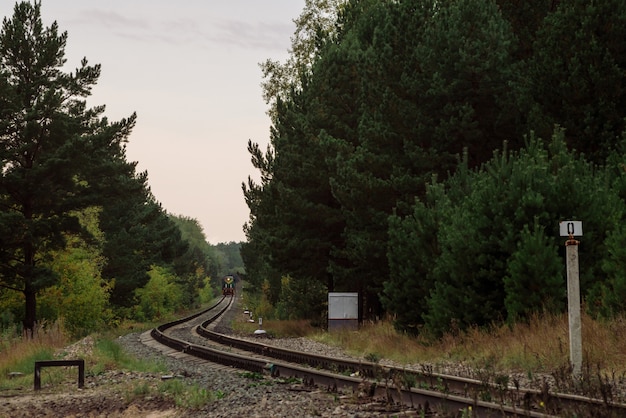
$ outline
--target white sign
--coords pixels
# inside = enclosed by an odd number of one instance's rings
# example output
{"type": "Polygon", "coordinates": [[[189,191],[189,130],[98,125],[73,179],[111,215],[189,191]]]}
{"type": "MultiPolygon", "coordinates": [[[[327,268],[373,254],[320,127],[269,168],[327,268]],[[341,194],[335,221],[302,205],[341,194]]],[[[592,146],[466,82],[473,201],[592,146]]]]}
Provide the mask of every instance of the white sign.
{"type": "Polygon", "coordinates": [[[571,236],[583,236],[582,221],[561,221],[559,225],[560,229],[560,236],[566,237],[571,236]]]}

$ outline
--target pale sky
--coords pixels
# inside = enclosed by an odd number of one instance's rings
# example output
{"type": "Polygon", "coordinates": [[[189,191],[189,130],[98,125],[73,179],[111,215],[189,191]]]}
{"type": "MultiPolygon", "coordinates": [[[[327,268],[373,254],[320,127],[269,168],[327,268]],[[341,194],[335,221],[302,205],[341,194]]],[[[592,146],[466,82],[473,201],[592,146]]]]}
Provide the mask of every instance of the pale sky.
{"type": "MultiPolygon", "coordinates": [[[[269,139],[270,122],[260,86],[262,74],[258,64],[269,58],[285,62],[296,25],[292,21],[299,16],[304,6],[304,0],[110,0],[42,0],[42,19],[47,26],[56,19],[60,30],[69,32],[66,53],[68,71],[77,68],[84,56],[92,64],[102,64],[102,74],[87,104],[106,106],[105,115],[113,122],[137,112],[138,120],[127,146],[127,160],[138,162],[138,171],[148,171],[148,182],[155,197],[169,213],[198,219],[210,244],[246,240],[241,226],[248,220],[249,212],[240,186],[250,175],[256,179],[258,174],[251,164],[247,146],[249,138],[265,149],[269,139]]],[[[15,1],[0,0],[2,16],[12,16],[15,1]]]]}

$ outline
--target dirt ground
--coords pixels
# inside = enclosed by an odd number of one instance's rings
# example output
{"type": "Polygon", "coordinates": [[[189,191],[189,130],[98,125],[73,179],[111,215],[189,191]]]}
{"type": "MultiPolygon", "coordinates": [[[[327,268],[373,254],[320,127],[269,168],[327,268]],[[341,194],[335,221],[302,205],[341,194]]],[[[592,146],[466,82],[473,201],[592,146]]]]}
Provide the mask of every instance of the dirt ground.
{"type": "Polygon", "coordinates": [[[142,417],[159,418],[183,416],[182,411],[176,409],[172,401],[158,398],[142,397],[132,400],[125,399],[121,388],[101,388],[78,389],[75,381],[73,385],[63,384],[59,387],[37,391],[32,389],[7,393],[0,393],[0,418],[30,417],[100,417],[119,418],[142,417]]]}

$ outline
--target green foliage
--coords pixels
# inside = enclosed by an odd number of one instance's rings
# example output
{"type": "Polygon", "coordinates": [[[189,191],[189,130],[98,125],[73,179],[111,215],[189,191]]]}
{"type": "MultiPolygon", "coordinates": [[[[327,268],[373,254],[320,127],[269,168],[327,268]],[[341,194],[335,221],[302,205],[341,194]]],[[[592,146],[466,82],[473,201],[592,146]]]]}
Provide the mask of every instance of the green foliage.
{"type": "Polygon", "coordinates": [[[329,282],[328,273],[329,260],[332,256],[332,242],[340,239],[342,224],[328,182],[328,172],[324,160],[313,157],[301,163],[302,152],[312,156],[320,153],[320,144],[306,132],[306,127],[310,122],[304,109],[310,105],[308,97],[296,95],[296,102],[279,103],[280,116],[272,135],[275,150],[264,153],[256,146],[249,143],[249,149],[253,156],[253,164],[264,172],[273,170],[271,178],[261,175],[262,184],[256,184],[250,180],[244,187],[244,194],[251,213],[251,219],[245,228],[248,241],[241,247],[241,255],[246,267],[246,273],[252,285],[260,288],[264,279],[270,282],[268,298],[269,303],[275,304],[279,297],[281,276],[285,275],[302,278],[309,278],[325,284],[329,282]],[[281,158],[273,158],[276,153],[281,158]],[[310,260],[303,264],[302,259],[310,260]]]}
{"type": "Polygon", "coordinates": [[[136,290],[135,294],[138,301],[136,315],[138,319],[143,321],[157,319],[176,310],[181,308],[182,296],[182,291],[175,281],[175,276],[163,267],[154,266],[148,273],[150,279],[145,286],[136,290]]]}
{"type": "Polygon", "coordinates": [[[535,222],[531,231],[528,225],[524,225],[516,250],[510,257],[507,268],[508,275],[503,278],[505,293],[505,306],[509,320],[513,322],[519,318],[528,318],[532,314],[542,309],[551,313],[561,312],[564,308],[563,294],[565,287],[563,259],[559,256],[554,238],[546,236],[544,229],[535,222]]]}
{"type": "Polygon", "coordinates": [[[613,318],[626,311],[626,228],[621,224],[607,236],[607,249],[608,253],[601,263],[603,272],[607,275],[606,281],[600,283],[595,286],[590,293],[589,297],[588,310],[593,314],[607,318],[613,318]]]}
{"type": "Polygon", "coordinates": [[[217,277],[222,277],[229,274],[236,274],[234,273],[242,274],[246,272],[240,251],[242,243],[238,242],[229,242],[227,243],[218,243],[213,248],[216,254],[216,257],[218,261],[218,268],[217,277]]]}
{"type": "Polygon", "coordinates": [[[108,304],[111,285],[102,280],[100,274],[102,259],[94,256],[88,249],[73,248],[60,253],[55,256],[54,267],[61,277],[59,284],[45,290],[42,294],[40,304],[42,312],[42,318],[49,319],[63,318],[63,324],[72,337],[80,337],[100,329],[103,325],[111,322],[112,314],[108,304]],[[52,317],[44,314],[52,311],[56,314],[52,317]]]}
{"type": "Polygon", "coordinates": [[[153,361],[147,361],[144,359],[139,359],[131,355],[124,351],[119,343],[113,339],[107,338],[98,338],[95,345],[93,362],[89,368],[91,373],[98,374],[110,369],[112,364],[120,368],[137,371],[152,373],[162,373],[167,371],[167,367],[161,362],[153,361]]]}
{"type": "MultiPolygon", "coordinates": [[[[174,272],[178,277],[177,281],[183,290],[183,299],[186,306],[194,306],[198,301],[198,292],[205,286],[204,281],[209,277],[215,277],[219,270],[219,262],[217,252],[214,247],[210,246],[198,221],[190,218],[170,215],[168,218],[176,225],[180,232],[180,238],[181,242],[175,247],[178,252],[168,265],[171,265],[174,272]]],[[[222,285],[216,281],[213,285],[217,290],[222,285]]]]}
{"type": "Polygon", "coordinates": [[[203,285],[198,291],[198,296],[200,304],[206,304],[210,302],[215,298],[216,294],[212,286],[210,277],[206,277],[203,281],[203,285]]]}
{"type": "Polygon", "coordinates": [[[18,363],[17,363],[11,367],[11,371],[20,372],[26,374],[31,374],[33,371],[33,366],[35,361],[52,360],[54,357],[54,353],[53,349],[47,347],[43,347],[28,356],[20,359],[18,363]]]}
{"type": "Polygon", "coordinates": [[[215,276],[219,275],[220,263],[218,251],[206,241],[206,237],[202,228],[197,220],[181,216],[174,216],[170,215],[169,217],[177,226],[180,231],[181,239],[187,243],[187,250],[185,254],[179,257],[176,261],[177,271],[180,274],[188,273],[193,275],[197,279],[201,279],[205,276],[215,276]]]}
{"type": "Polygon", "coordinates": [[[92,246],[88,244],[78,236],[68,236],[67,241],[68,245],[66,249],[52,254],[51,270],[55,272],[60,278],[58,284],[44,290],[39,297],[39,306],[42,319],[53,321],[62,318],[64,327],[74,339],[98,330],[104,325],[111,322],[112,314],[108,303],[112,285],[102,279],[101,272],[104,262],[100,248],[103,237],[98,228],[97,220],[99,212],[96,208],[89,208],[77,215],[83,227],[89,231],[93,239],[92,246]]]}
{"type": "Polygon", "coordinates": [[[327,290],[318,281],[303,279],[297,280],[288,276],[281,279],[281,287],[280,296],[276,308],[276,315],[278,319],[287,320],[299,319],[320,320],[325,312],[326,305],[323,303],[327,294],[327,290]]]}
{"type": "Polygon", "coordinates": [[[173,399],[177,406],[187,408],[199,409],[216,399],[216,395],[204,388],[196,385],[189,385],[178,379],[171,379],[160,383],[158,389],[159,392],[173,399]]]}
{"type": "MultiPolygon", "coordinates": [[[[417,334],[422,324],[422,316],[426,311],[426,304],[433,284],[433,260],[437,257],[439,250],[437,239],[438,223],[437,217],[438,211],[429,205],[435,204],[439,200],[432,197],[438,194],[431,190],[427,195],[430,202],[417,201],[414,207],[414,213],[404,218],[395,215],[390,218],[388,261],[390,269],[390,277],[385,283],[383,293],[381,297],[383,305],[387,311],[394,314],[394,328],[413,334],[417,334]]],[[[440,190],[443,188],[433,185],[440,190]]]]}
{"type": "Polygon", "coordinates": [[[16,324],[20,324],[22,319],[24,318],[24,295],[18,292],[4,291],[0,288],[0,329],[12,329],[16,324]]]}
{"type": "MultiPolygon", "coordinates": [[[[32,331],[38,318],[62,318],[66,327],[75,336],[90,332],[111,318],[110,306],[121,317],[132,311],[135,290],[144,287],[150,279],[148,272],[153,266],[171,270],[173,276],[168,281],[175,291],[165,303],[167,310],[180,303],[190,307],[197,303],[198,293],[206,277],[217,277],[218,267],[215,252],[208,244],[196,220],[169,216],[150,192],[147,172],[136,172],[137,163],[126,161],[125,145],[136,120],[136,114],[115,123],[103,116],[104,106],[88,108],[85,102],[100,75],[100,65],[90,65],[84,58],[74,72],[66,73],[65,49],[68,36],[54,23],[45,28],[41,16],[41,2],[22,1],[15,4],[12,16],[4,19],[0,33],[0,313],[4,325],[19,320],[32,331]],[[25,305],[22,314],[15,310],[18,301],[25,305]],[[43,297],[39,307],[42,315],[37,314],[37,296],[43,297]],[[85,224],[84,216],[91,216],[90,225],[85,224]],[[11,291],[24,296],[9,295],[11,291]]],[[[150,316],[158,314],[159,307],[144,303],[142,314],[150,316]]],[[[151,293],[144,289],[139,294],[151,293]]]]}
{"type": "MultiPolygon", "coordinates": [[[[102,274],[105,279],[116,282],[111,295],[111,303],[118,307],[129,307],[134,303],[133,292],[147,283],[149,279],[148,272],[153,265],[166,266],[176,271],[176,267],[182,266],[178,272],[181,277],[188,273],[187,268],[194,270],[195,264],[184,257],[188,250],[188,245],[182,238],[178,227],[152,195],[149,190],[146,174],[136,175],[133,169],[128,178],[119,185],[121,196],[104,204],[100,224],[105,236],[103,254],[106,259],[102,274]],[[182,259],[190,262],[176,263],[182,259]]],[[[195,290],[187,293],[195,294],[195,290]]],[[[202,258],[199,263],[205,263],[202,258]]]]}
{"type": "Polygon", "coordinates": [[[258,299],[256,304],[253,304],[251,307],[258,317],[269,319],[274,317],[274,308],[269,299],[270,295],[270,287],[269,282],[265,280],[261,288],[260,298],[258,299]]]}
{"type": "Polygon", "coordinates": [[[425,181],[434,173],[445,174],[454,162],[453,155],[466,146],[471,146],[473,163],[484,161],[491,155],[492,145],[511,135],[516,127],[515,114],[510,111],[515,91],[507,83],[514,70],[509,49],[512,38],[509,26],[499,15],[496,5],[475,0],[446,3],[354,1],[337,8],[337,23],[334,30],[320,33],[315,58],[290,94],[277,100],[271,148],[264,156],[257,147],[249,147],[255,164],[262,172],[263,184],[245,187],[252,215],[244,257],[250,274],[271,278],[273,303],[278,299],[279,278],[286,274],[292,277],[310,277],[325,284],[329,290],[357,290],[363,295],[363,310],[373,317],[381,314],[378,296],[390,274],[387,261],[388,217],[395,211],[400,216],[406,216],[425,181]]]}

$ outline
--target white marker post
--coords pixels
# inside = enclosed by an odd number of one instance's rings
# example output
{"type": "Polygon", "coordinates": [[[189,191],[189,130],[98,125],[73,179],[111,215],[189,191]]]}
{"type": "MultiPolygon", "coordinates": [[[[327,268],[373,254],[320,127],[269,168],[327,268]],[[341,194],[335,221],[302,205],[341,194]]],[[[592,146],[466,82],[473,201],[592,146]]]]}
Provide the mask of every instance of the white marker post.
{"type": "Polygon", "coordinates": [[[574,375],[580,375],[582,367],[582,343],[581,320],[579,274],[578,247],[579,243],[574,237],[583,235],[581,221],[562,221],[560,224],[560,235],[569,237],[566,243],[566,255],[567,277],[569,327],[570,359],[572,370],[574,375]]]}
{"type": "Polygon", "coordinates": [[[263,320],[262,322],[262,317],[260,317],[258,318],[258,322],[259,328],[253,332],[255,333],[253,334],[257,335],[266,334],[266,332],[263,328],[262,330],[262,326],[263,320]]]}

